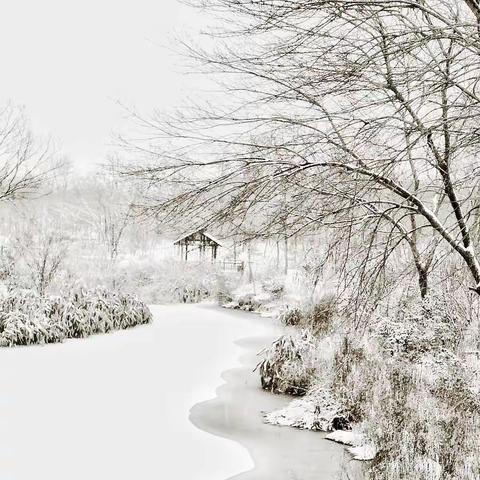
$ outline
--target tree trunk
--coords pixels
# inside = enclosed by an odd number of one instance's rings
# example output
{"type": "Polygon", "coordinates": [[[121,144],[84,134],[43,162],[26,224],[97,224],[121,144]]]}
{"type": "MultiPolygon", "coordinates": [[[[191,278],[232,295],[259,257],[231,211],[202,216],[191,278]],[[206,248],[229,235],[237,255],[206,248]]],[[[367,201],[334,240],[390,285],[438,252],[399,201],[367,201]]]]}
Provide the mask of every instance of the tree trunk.
{"type": "Polygon", "coordinates": [[[421,298],[423,299],[427,296],[428,292],[428,271],[425,269],[421,267],[417,267],[418,275],[418,279],[420,291],[421,298]]]}
{"type": "Polygon", "coordinates": [[[253,274],[251,256],[251,245],[249,242],[247,251],[248,253],[248,279],[249,283],[253,283],[254,279],[253,274]]]}
{"type": "Polygon", "coordinates": [[[280,252],[279,241],[277,238],[276,243],[276,266],[277,270],[279,269],[280,257],[280,252]]]}
{"type": "Polygon", "coordinates": [[[480,2],[477,0],[465,0],[465,2],[470,9],[476,17],[478,22],[480,22],[480,2]]]}

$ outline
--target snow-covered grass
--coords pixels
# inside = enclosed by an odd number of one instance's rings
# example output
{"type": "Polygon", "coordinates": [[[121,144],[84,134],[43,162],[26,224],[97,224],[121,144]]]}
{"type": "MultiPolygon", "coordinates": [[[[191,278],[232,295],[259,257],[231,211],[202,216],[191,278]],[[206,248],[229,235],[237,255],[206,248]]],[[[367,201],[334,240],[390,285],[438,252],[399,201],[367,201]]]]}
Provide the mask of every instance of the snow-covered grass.
{"type": "MultiPolygon", "coordinates": [[[[209,262],[185,262],[173,256],[157,256],[153,253],[138,255],[125,252],[113,260],[96,247],[92,247],[91,251],[78,248],[70,250],[47,283],[40,282],[49,294],[60,295],[63,291],[83,285],[99,286],[114,291],[136,295],[148,304],[187,303],[197,303],[207,299],[215,299],[223,288],[229,290],[231,282],[237,282],[238,272],[231,272],[225,275],[220,265],[209,262]]],[[[9,290],[31,289],[41,292],[36,281],[39,272],[26,269],[21,258],[11,256],[10,250],[0,251],[0,278],[9,290]]]]}
{"type": "Polygon", "coordinates": [[[111,273],[112,278],[114,278],[116,287],[124,291],[135,293],[146,302],[150,304],[185,303],[197,303],[207,299],[213,299],[217,296],[222,274],[216,265],[208,262],[200,263],[189,263],[171,258],[154,259],[146,257],[142,258],[127,257],[120,260],[111,273]]]}
{"type": "Polygon", "coordinates": [[[318,351],[315,337],[307,330],[303,330],[290,334],[284,335],[274,342],[271,347],[262,352],[263,359],[258,367],[259,372],[263,389],[276,393],[284,393],[297,396],[305,395],[314,380],[316,373],[318,351]]]}
{"type": "Polygon", "coordinates": [[[10,346],[53,343],[60,342],[67,338],[85,337],[94,334],[129,328],[138,325],[151,322],[151,314],[146,305],[134,296],[117,293],[98,288],[94,290],[77,289],[61,296],[41,296],[30,290],[22,290],[10,292],[7,296],[0,300],[0,346],[10,346]]]}

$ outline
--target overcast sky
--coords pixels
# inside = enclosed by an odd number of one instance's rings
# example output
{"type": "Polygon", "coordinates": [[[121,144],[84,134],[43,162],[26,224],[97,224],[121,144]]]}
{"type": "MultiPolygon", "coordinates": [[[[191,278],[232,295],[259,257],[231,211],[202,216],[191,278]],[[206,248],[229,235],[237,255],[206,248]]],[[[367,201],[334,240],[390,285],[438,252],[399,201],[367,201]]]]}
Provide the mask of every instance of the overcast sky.
{"type": "Polygon", "coordinates": [[[148,112],[154,108],[163,109],[177,104],[190,90],[188,77],[180,73],[180,60],[166,48],[177,33],[192,31],[196,24],[196,13],[172,0],[3,0],[0,18],[0,102],[11,100],[24,106],[36,132],[52,135],[75,165],[93,164],[104,159],[113,131],[125,128],[125,114],[115,101],[120,101],[148,112]]]}

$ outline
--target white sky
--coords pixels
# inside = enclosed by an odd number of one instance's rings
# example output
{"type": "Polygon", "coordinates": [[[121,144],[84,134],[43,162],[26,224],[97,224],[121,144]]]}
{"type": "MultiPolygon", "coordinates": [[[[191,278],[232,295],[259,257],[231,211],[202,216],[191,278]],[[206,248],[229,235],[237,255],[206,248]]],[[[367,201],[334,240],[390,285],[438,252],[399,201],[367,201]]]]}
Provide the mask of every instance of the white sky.
{"type": "Polygon", "coordinates": [[[148,113],[153,109],[167,109],[181,102],[182,98],[191,93],[187,82],[193,82],[179,71],[180,60],[164,46],[171,45],[172,36],[181,32],[189,33],[196,26],[197,13],[171,0],[3,0],[0,15],[0,103],[10,100],[25,107],[36,133],[51,135],[76,166],[81,167],[103,161],[113,132],[125,127],[125,112],[116,104],[117,100],[148,113]]]}

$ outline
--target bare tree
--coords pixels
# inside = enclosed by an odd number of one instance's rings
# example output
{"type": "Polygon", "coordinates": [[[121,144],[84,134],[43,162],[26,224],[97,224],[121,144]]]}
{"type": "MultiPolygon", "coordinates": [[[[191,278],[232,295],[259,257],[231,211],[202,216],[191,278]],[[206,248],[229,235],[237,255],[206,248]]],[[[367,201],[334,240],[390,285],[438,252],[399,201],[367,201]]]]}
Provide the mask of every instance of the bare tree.
{"type": "Polygon", "coordinates": [[[76,216],[88,229],[92,231],[106,250],[110,261],[114,262],[118,256],[121,243],[124,239],[127,228],[134,222],[133,202],[134,194],[130,195],[129,191],[108,173],[103,173],[93,181],[83,185],[83,199],[76,207],[76,216]]]}
{"type": "Polygon", "coordinates": [[[48,225],[34,218],[26,218],[23,222],[13,241],[15,263],[23,265],[26,270],[32,285],[39,294],[43,296],[58,274],[67,254],[68,248],[67,238],[63,236],[59,229],[48,225]]]}
{"type": "Polygon", "coordinates": [[[39,142],[35,140],[30,130],[23,109],[8,104],[0,109],[0,201],[13,200],[27,198],[39,190],[56,170],[56,166],[53,160],[52,148],[48,142],[39,142]]]}
{"type": "MultiPolygon", "coordinates": [[[[266,206],[279,199],[278,185],[288,185],[291,190],[292,219],[300,229],[321,225],[357,231],[360,224],[368,236],[368,259],[376,258],[382,270],[399,245],[407,245],[417,273],[420,292],[425,295],[428,288],[427,278],[437,255],[454,253],[473,279],[472,290],[480,294],[480,265],[471,234],[473,214],[477,209],[480,98],[477,94],[480,46],[478,31],[467,5],[441,0],[422,2],[406,0],[272,0],[261,2],[250,0],[205,0],[194,4],[224,16],[229,27],[225,32],[212,31],[217,41],[214,51],[188,48],[192,57],[214,75],[221,75],[226,96],[225,103],[196,109],[172,119],[159,115],[148,119],[136,118],[149,133],[146,142],[123,141],[124,148],[142,154],[143,165],[124,169],[124,174],[147,182],[151,190],[164,191],[164,185],[176,185],[173,196],[151,195],[145,209],[167,220],[176,214],[203,215],[213,221],[256,214],[261,218],[266,206]],[[306,209],[309,204],[307,221],[300,220],[306,209]]],[[[264,215],[259,230],[272,222],[264,215]]]]}

